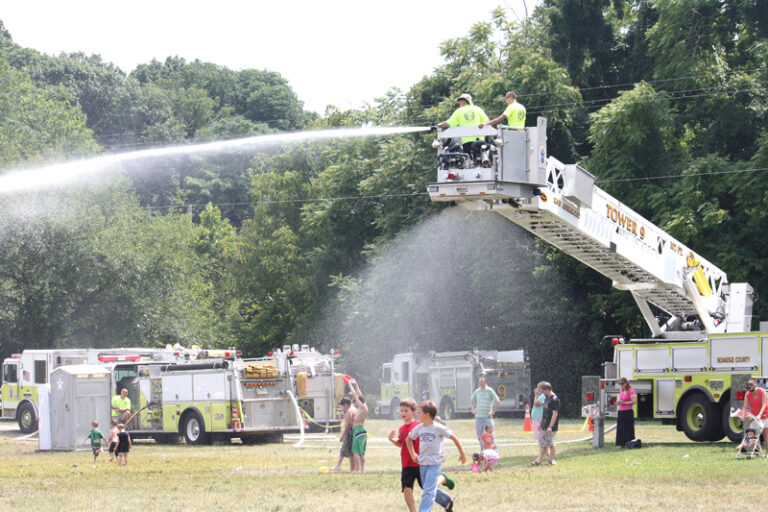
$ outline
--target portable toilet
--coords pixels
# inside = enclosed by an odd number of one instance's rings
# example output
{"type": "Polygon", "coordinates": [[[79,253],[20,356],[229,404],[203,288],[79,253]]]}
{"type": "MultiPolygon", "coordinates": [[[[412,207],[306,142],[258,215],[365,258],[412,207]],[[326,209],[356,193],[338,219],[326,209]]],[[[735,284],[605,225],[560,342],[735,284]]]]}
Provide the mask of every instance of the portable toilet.
{"type": "Polygon", "coordinates": [[[109,369],[98,365],[71,365],[59,367],[52,371],[50,377],[50,406],[51,450],[62,450],[90,449],[90,443],[84,445],[83,441],[91,429],[92,420],[98,420],[100,429],[106,434],[110,426],[111,413],[110,374],[109,369]]]}

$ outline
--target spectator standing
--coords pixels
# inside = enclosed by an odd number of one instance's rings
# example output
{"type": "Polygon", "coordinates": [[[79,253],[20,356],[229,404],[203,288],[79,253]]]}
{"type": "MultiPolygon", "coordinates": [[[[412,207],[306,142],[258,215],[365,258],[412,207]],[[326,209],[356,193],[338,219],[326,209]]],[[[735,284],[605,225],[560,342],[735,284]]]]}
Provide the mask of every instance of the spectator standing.
{"type": "Polygon", "coordinates": [[[540,452],[538,457],[528,465],[541,465],[543,458],[548,456],[547,465],[555,465],[556,441],[556,433],[558,429],[559,421],[560,400],[553,391],[550,383],[545,381],[541,381],[538,386],[546,397],[546,400],[543,407],[543,413],[540,427],[541,433],[539,441],[540,452]]]}
{"type": "Polygon", "coordinates": [[[533,406],[531,410],[532,431],[534,440],[539,440],[541,432],[540,428],[543,412],[543,407],[546,400],[546,397],[537,384],[533,392],[534,397],[533,406]]]}
{"type": "MultiPolygon", "coordinates": [[[[481,375],[478,379],[478,387],[474,392],[471,398],[471,410],[475,417],[476,434],[482,450],[483,445],[481,439],[487,425],[494,426],[493,417],[500,403],[500,400],[494,390],[487,386],[487,380],[485,375],[481,375]]],[[[493,448],[496,448],[495,434],[494,439],[493,448]]]]}
{"type": "Polygon", "coordinates": [[[617,402],[618,406],[618,412],[616,434],[615,444],[622,447],[635,438],[634,423],[634,406],[637,401],[637,395],[627,378],[622,377],[619,381],[620,389],[619,398],[617,402]]]}
{"type": "MultiPolygon", "coordinates": [[[[766,391],[762,388],[758,387],[755,379],[751,378],[747,384],[747,391],[742,409],[742,416],[745,417],[750,414],[765,424],[768,417],[768,404],[766,395],[766,391]]],[[[763,428],[763,434],[764,446],[766,450],[764,457],[768,456],[768,428],[763,428]]]]}

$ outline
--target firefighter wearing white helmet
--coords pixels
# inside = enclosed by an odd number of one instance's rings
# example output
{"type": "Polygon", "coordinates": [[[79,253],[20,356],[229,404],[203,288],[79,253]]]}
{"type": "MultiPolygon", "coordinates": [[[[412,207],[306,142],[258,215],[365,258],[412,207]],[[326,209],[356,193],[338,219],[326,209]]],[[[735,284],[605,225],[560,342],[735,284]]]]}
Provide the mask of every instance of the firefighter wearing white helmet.
{"type": "MultiPolygon", "coordinates": [[[[489,119],[485,112],[479,107],[472,104],[472,98],[470,94],[464,93],[457,98],[460,107],[454,112],[449,119],[436,125],[442,128],[458,126],[476,126],[481,123],[487,123],[489,119]]],[[[483,143],[483,138],[478,136],[471,136],[469,137],[462,137],[462,145],[465,153],[475,153],[473,146],[483,143]]]]}

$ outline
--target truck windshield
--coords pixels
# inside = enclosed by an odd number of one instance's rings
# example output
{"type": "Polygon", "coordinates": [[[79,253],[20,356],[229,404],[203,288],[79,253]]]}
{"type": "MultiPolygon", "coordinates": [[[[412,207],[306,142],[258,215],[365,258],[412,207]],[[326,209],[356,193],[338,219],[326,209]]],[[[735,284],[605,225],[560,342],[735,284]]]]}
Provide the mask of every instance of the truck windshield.
{"type": "Polygon", "coordinates": [[[3,367],[3,383],[8,383],[17,384],[17,364],[5,364],[3,367]]]}

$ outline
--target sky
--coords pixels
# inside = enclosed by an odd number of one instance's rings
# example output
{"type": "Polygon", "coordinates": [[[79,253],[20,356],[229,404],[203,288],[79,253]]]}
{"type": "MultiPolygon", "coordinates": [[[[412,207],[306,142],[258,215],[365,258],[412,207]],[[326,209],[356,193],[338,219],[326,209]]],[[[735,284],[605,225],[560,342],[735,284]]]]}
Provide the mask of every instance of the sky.
{"type": "Polygon", "coordinates": [[[281,1],[247,0],[219,0],[212,2],[165,0],[121,2],[86,0],[12,0],[0,5],[0,18],[16,43],[52,55],[79,51],[100,56],[128,73],[139,64],[174,56],[214,63],[233,69],[265,69],[278,72],[284,77],[307,109],[322,114],[328,104],[344,109],[356,108],[383,95],[392,87],[407,90],[443,62],[438,48],[444,40],[466,36],[474,23],[489,20],[494,7],[504,7],[510,20],[523,19],[542,0],[394,0],[374,2],[369,0],[281,1]]]}

